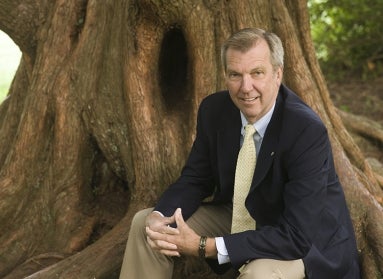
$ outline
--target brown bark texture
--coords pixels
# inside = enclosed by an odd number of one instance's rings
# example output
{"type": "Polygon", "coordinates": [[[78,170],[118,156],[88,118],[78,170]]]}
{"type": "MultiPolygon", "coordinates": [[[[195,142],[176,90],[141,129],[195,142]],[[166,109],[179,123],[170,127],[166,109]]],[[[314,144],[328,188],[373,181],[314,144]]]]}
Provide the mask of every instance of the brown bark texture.
{"type": "MultiPolygon", "coordinates": [[[[224,88],[220,55],[220,45],[232,32],[244,27],[261,27],[277,33],[284,43],[286,54],[284,82],[318,112],[328,128],[334,152],[337,170],[344,188],[354,224],[365,278],[380,278],[383,273],[383,228],[382,191],[378,178],[345,128],[338,113],[331,102],[326,84],[317,62],[311,38],[306,0],[273,1],[263,0],[198,0],[172,1],[148,0],[0,0],[0,28],[12,38],[22,51],[22,59],[6,99],[0,107],[0,277],[8,279],[25,278],[118,278],[119,271],[131,220],[137,210],[153,205],[160,194],[179,174],[193,140],[197,108],[202,98],[213,92],[224,88]]],[[[201,262],[177,260],[175,278],[230,278],[232,275],[215,276],[201,262]]]]}

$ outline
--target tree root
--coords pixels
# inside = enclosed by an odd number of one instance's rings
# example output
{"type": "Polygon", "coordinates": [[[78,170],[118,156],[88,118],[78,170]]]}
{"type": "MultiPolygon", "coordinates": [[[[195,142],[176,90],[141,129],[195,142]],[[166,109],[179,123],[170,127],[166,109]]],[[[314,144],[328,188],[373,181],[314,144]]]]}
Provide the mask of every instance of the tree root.
{"type": "Polygon", "coordinates": [[[381,124],[377,122],[363,116],[360,116],[343,111],[338,109],[337,112],[341,117],[347,129],[356,133],[371,140],[373,140],[383,145],[383,128],[381,124]]]}
{"type": "Polygon", "coordinates": [[[41,254],[29,259],[22,264],[17,267],[10,273],[5,277],[2,279],[23,278],[33,273],[45,268],[58,262],[64,259],[68,256],[60,253],[52,252],[53,253],[49,253],[41,254]]]}
{"type": "MultiPolygon", "coordinates": [[[[348,131],[361,137],[372,145],[378,146],[379,151],[383,145],[383,128],[381,124],[368,118],[350,113],[337,109],[337,112],[340,116],[344,124],[348,131]]],[[[369,158],[368,154],[366,154],[367,161],[368,161],[372,168],[375,174],[376,179],[383,190],[383,163],[376,158],[369,158]]],[[[362,144],[361,149],[366,153],[366,146],[362,144]]],[[[383,153],[378,154],[382,159],[383,153]]]]}

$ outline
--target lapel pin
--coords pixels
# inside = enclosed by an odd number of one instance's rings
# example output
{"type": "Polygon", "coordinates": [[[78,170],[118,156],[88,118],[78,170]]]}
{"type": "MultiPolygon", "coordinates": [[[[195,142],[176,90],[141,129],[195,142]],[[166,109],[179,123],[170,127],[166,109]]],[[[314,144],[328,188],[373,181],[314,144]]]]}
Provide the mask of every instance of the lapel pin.
{"type": "Polygon", "coordinates": [[[274,156],[275,152],[273,150],[270,155],[270,156],[274,156]]]}

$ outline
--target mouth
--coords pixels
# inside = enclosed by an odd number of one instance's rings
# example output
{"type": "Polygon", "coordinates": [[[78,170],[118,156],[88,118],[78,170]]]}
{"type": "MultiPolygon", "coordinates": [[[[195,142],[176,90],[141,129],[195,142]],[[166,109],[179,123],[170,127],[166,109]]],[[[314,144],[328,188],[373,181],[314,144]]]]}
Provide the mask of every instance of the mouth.
{"type": "Polygon", "coordinates": [[[258,95],[257,97],[245,98],[240,98],[240,100],[247,103],[248,102],[252,102],[258,99],[259,97],[258,95]]]}

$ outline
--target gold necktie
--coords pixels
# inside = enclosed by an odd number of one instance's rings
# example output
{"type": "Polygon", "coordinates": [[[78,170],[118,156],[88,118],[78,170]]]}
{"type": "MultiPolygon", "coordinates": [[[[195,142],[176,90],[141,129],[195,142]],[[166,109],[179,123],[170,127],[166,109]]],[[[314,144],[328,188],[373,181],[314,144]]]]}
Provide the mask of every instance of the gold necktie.
{"type": "Polygon", "coordinates": [[[235,174],[234,191],[233,206],[232,225],[231,232],[234,233],[241,232],[247,230],[255,230],[255,220],[250,215],[245,206],[245,200],[249,192],[253,177],[256,161],[256,153],[254,141],[255,128],[251,124],[245,125],[245,132],[243,144],[238,155],[236,170],[235,174]]]}

